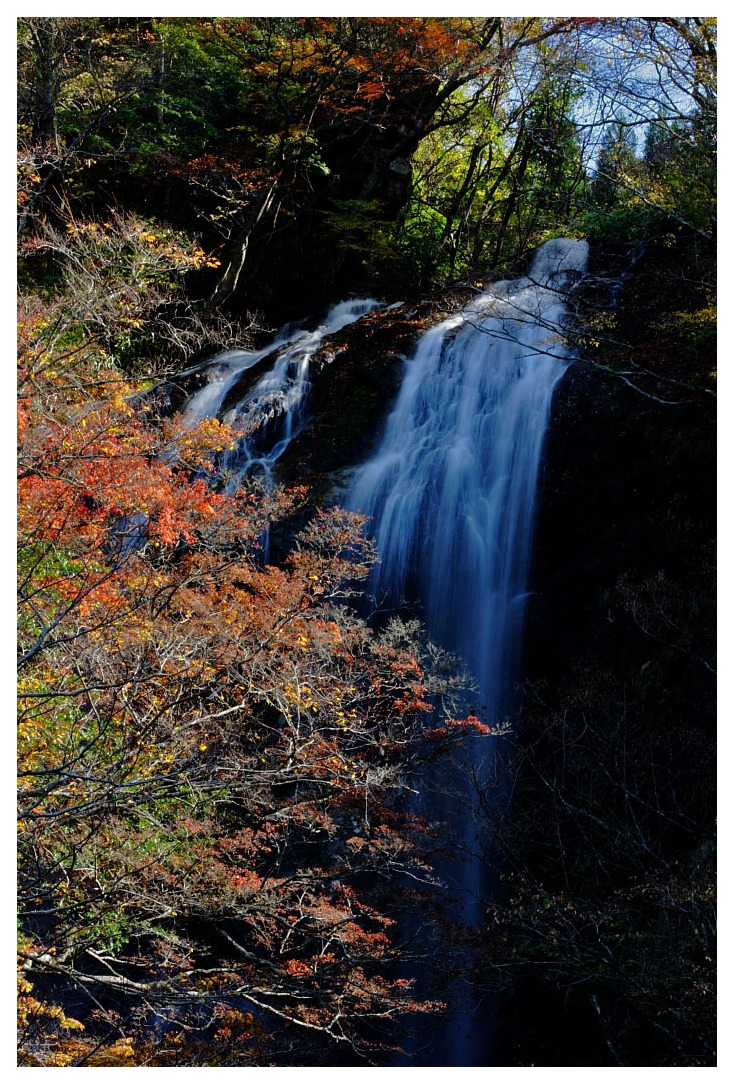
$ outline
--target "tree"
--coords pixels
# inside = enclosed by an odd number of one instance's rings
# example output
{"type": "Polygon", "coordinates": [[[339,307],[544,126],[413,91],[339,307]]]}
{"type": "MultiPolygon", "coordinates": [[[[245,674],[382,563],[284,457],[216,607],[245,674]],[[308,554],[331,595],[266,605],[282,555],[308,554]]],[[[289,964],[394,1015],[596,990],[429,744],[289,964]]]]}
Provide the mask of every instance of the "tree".
{"type": "Polygon", "coordinates": [[[123,149],[103,140],[118,109],[145,86],[146,78],[135,20],[100,20],[92,18],[22,17],[18,25],[19,60],[18,99],[19,166],[21,193],[18,230],[22,234],[37,216],[52,216],[69,183],[79,185],[80,173],[102,156],[114,159],[123,149]]]}
{"type": "MultiPolygon", "coordinates": [[[[228,494],[211,478],[238,435],[214,420],[186,429],[162,409],[150,385],[199,351],[249,344],[257,329],[250,318],[220,315],[264,303],[289,319],[346,287],[428,283],[519,264],[529,246],[562,229],[626,243],[655,239],[675,251],[675,289],[648,298],[648,337],[620,310],[602,314],[581,345],[653,399],[708,389],[713,321],[710,247],[715,217],[715,24],[707,18],[21,18],[19,33],[19,636],[20,1046],[23,1065],[357,1063],[384,1058],[401,1015],[440,1010],[432,994],[416,995],[414,962],[396,923],[416,892],[432,897],[441,830],[408,812],[424,764],[482,725],[437,709],[426,723],[436,684],[418,630],[397,623],[375,635],[349,607],[373,556],[353,516],[309,510],[304,491],[228,494]],[[264,563],[262,533],[295,511],[307,526],[283,548],[277,567],[264,563]],[[604,131],[596,179],[585,176],[590,145],[604,131]],[[632,135],[652,124],[643,158],[632,135]]],[[[625,693],[603,675],[587,674],[549,706],[527,704],[516,778],[526,800],[517,824],[491,826],[515,863],[511,902],[495,904],[482,937],[500,930],[498,963],[481,981],[508,974],[553,999],[568,995],[601,1036],[608,1060],[630,1060],[641,1036],[665,1036],[692,1065],[691,1037],[705,1032],[712,928],[707,828],[695,808],[709,778],[675,777],[676,746],[704,760],[707,744],[681,720],[629,718],[625,693]],[[671,958],[696,974],[697,991],[665,972],[671,958]]],[[[636,623],[658,638],[681,626],[675,609],[655,610],[657,581],[625,586],[636,623]]]]}
{"type": "Polygon", "coordinates": [[[614,210],[607,221],[606,236],[629,237],[632,229],[635,242],[670,228],[694,236],[697,243],[710,244],[715,236],[716,86],[716,20],[697,18],[661,18],[592,21],[580,43],[588,68],[586,83],[595,103],[590,126],[603,131],[595,187],[603,214],[594,221],[593,212],[588,225],[591,236],[605,237],[604,217],[614,210]],[[668,145],[665,154],[675,153],[676,162],[664,176],[633,161],[647,133],[648,153],[654,154],[650,141],[668,145]]]}
{"type": "Polygon", "coordinates": [[[311,268],[314,251],[329,278],[335,274],[350,248],[331,232],[343,207],[349,215],[358,204],[377,230],[381,219],[393,217],[406,198],[411,170],[409,160],[442,104],[481,69],[482,53],[497,32],[499,21],[419,19],[256,19],[235,23],[217,22],[212,31],[241,63],[248,87],[244,115],[246,131],[259,133],[261,173],[254,180],[248,173],[246,186],[227,177],[228,167],[207,182],[226,194],[217,214],[227,235],[231,257],[209,303],[221,305],[237,287],[247,262],[256,275],[265,258],[293,262],[291,245],[296,244],[301,263],[311,268]],[[312,259],[298,238],[307,224],[312,223],[308,245],[312,259]],[[314,250],[314,237],[321,238],[314,250]]]}
{"type": "Polygon", "coordinates": [[[515,266],[530,246],[572,221],[585,177],[574,106],[581,93],[573,57],[579,31],[576,20],[504,19],[495,45],[499,53],[474,80],[454,89],[435,116],[416,153],[412,199],[396,228],[393,243],[414,253],[418,261],[414,271],[438,282],[492,268],[515,266]]]}
{"type": "Polygon", "coordinates": [[[602,140],[595,171],[592,189],[593,198],[603,208],[608,209],[614,206],[634,183],[632,177],[637,159],[634,134],[623,116],[607,127],[602,140]]]}
{"type": "MultiPolygon", "coordinates": [[[[346,607],[351,584],[367,573],[370,559],[356,517],[337,511],[315,514],[282,567],[262,566],[261,532],[302,496],[217,493],[208,483],[216,457],[237,438],[225,425],[209,420],[192,429],[157,417],[138,385],[125,381],[101,347],[137,312],[127,282],[160,284],[186,253],[162,233],[118,223],[118,230],[78,220],[62,246],[69,273],[54,296],[25,307],[20,344],[19,439],[19,757],[20,1055],[22,1064],[267,1064],[320,1056],[334,1044],[365,1060],[381,1048],[380,1024],[406,1012],[432,1011],[437,1005],[412,997],[410,980],[390,974],[400,948],[393,941],[395,884],[403,877],[430,883],[429,827],[403,809],[405,774],[420,758],[436,755],[437,743],[423,736],[427,686],[414,631],[393,627],[378,638],[346,607]],[[82,290],[88,310],[68,305],[89,255],[103,265],[82,290]]],[[[471,720],[442,727],[443,740],[479,725],[471,720]]]]}
{"type": "MultiPolygon", "coordinates": [[[[47,164],[79,214],[84,210],[92,183],[97,203],[108,206],[126,176],[132,182],[127,202],[136,212],[167,216],[176,227],[189,227],[193,211],[206,226],[206,246],[223,245],[222,269],[208,295],[210,312],[226,304],[234,292],[266,290],[263,269],[303,266],[302,287],[308,291],[315,270],[327,280],[339,273],[353,248],[333,232],[343,210],[360,205],[368,232],[379,233],[384,223],[394,220],[409,196],[412,158],[422,141],[438,130],[469,129],[475,111],[496,112],[520,57],[567,38],[576,25],[573,19],[426,18],[133,19],[25,21],[22,58],[23,86],[21,117],[42,117],[40,102],[51,98],[56,147],[47,164]]],[[[39,124],[33,121],[24,137],[29,191],[21,221],[24,227],[52,193],[32,180],[43,155],[39,124]]],[[[447,240],[452,220],[463,214],[461,197],[446,220],[447,240]]],[[[470,161],[466,182],[470,183],[478,163],[470,161]]]]}
{"type": "MultiPolygon", "coordinates": [[[[505,760],[517,795],[512,816],[502,815],[503,800],[486,787],[482,796],[487,825],[506,881],[502,898],[489,904],[482,940],[492,942],[491,962],[478,969],[477,981],[519,996],[521,1039],[518,1064],[629,1065],[713,1065],[716,1045],[714,1014],[716,924],[712,752],[705,722],[673,721],[665,710],[650,711],[638,690],[625,687],[614,673],[585,661],[555,689],[546,683],[530,690],[518,726],[520,739],[505,760]],[[546,1005],[545,1019],[535,1018],[534,1004],[546,1005]]],[[[674,686],[663,652],[651,663],[650,695],[660,679],[674,686]]],[[[652,584],[646,584],[638,596],[639,605],[652,584]]]]}

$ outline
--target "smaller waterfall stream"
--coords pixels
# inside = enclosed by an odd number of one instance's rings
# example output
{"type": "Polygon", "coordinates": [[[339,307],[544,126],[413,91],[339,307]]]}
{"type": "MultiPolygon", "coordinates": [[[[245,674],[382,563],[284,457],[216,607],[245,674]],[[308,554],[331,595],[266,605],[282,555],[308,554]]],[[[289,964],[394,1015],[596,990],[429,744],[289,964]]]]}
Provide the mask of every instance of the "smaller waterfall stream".
{"type": "Polygon", "coordinates": [[[381,305],[374,298],[343,301],[332,308],[322,323],[312,330],[285,328],[274,340],[258,351],[230,350],[211,357],[207,369],[207,383],[190,397],[184,408],[184,417],[195,423],[206,417],[220,416],[242,435],[237,448],[223,456],[219,469],[228,479],[229,487],[236,488],[245,476],[260,473],[266,487],[272,486],[274,465],[304,424],[311,360],[326,338],[381,305]],[[245,373],[269,358],[273,359],[273,365],[234,403],[227,402],[245,373]]]}

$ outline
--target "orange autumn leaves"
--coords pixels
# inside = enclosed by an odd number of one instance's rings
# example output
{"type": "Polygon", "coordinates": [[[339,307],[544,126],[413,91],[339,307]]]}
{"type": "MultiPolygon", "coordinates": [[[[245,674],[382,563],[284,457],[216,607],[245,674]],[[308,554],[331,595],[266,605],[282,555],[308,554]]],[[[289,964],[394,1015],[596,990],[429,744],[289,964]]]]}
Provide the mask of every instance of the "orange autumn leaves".
{"type": "MultiPolygon", "coordinates": [[[[307,509],[305,490],[222,493],[215,484],[217,456],[233,447],[238,435],[214,418],[190,427],[156,413],[155,399],[115,365],[94,318],[79,319],[69,302],[77,286],[63,279],[55,294],[23,293],[19,337],[18,511],[20,1045],[22,1065],[115,1064],[205,1064],[214,1057],[246,1064],[287,1042],[297,1051],[316,1034],[322,1042],[368,1046],[363,1021],[436,1007],[413,996],[410,982],[393,980],[395,877],[430,877],[430,826],[402,809],[406,773],[437,748],[422,738],[429,696],[415,629],[394,627],[377,636],[347,606],[374,558],[358,517],[340,510],[307,509]],[[263,531],[297,513],[307,526],[282,534],[277,562],[263,563],[263,531]],[[220,1026],[215,1045],[205,1043],[199,1016],[203,1002],[214,1005],[212,1020],[245,1020],[242,1029],[220,1026]],[[153,1050],[144,1022],[164,1013],[171,1042],[153,1050]],[[105,1008],[72,1012],[80,984],[105,1008]]],[[[136,261],[128,269],[101,268],[96,285],[134,281],[136,261]]],[[[67,236],[86,254],[91,228],[67,236]]]]}
{"type": "MultiPolygon", "coordinates": [[[[419,831],[394,808],[401,791],[399,761],[415,754],[419,711],[425,706],[424,678],[413,647],[382,644],[339,603],[346,581],[367,570],[357,518],[342,512],[318,513],[279,567],[261,565],[260,537],[268,522],[304,500],[300,492],[263,499],[244,489],[230,496],[217,491],[203,477],[235,436],[213,420],[183,431],[172,421],[148,418],[133,387],[107,369],[108,384],[80,351],[62,365],[54,357],[22,370],[19,436],[19,806],[22,1012],[21,1045],[25,1064],[65,1065],[98,1048],[94,1020],[65,1012],[66,999],[80,976],[91,990],[133,970],[139,986],[127,988],[134,1005],[173,998],[177,1007],[173,1026],[187,1050],[190,1016],[202,997],[241,998],[253,989],[274,1037],[282,1028],[316,1030],[342,1043],[364,1017],[420,1006],[382,973],[394,950],[387,935],[393,924],[372,890],[351,886],[369,873],[420,867],[419,831]],[[214,923],[237,922],[249,944],[246,960],[220,937],[217,976],[199,960],[200,915],[215,915],[214,923]],[[42,972],[50,992],[41,996],[35,976],[42,972]]],[[[124,1058],[142,1060],[147,1036],[132,1029],[124,1058]]]]}

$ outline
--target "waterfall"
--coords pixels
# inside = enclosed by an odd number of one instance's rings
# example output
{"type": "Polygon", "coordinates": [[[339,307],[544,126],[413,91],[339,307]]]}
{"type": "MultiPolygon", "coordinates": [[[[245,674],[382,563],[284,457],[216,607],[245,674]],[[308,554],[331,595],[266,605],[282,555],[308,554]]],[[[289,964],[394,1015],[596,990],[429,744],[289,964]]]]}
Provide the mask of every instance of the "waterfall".
{"type": "Polygon", "coordinates": [[[506,709],[509,685],[515,673],[524,608],[537,476],[553,391],[570,361],[560,336],[568,285],[585,266],[589,246],[585,242],[554,238],[537,250],[529,276],[496,283],[457,314],[424,333],[406,369],[400,390],[377,453],[356,474],[346,504],[368,515],[381,559],[371,582],[376,597],[419,604],[430,636],[462,657],[477,683],[485,716],[490,719],[506,709]]]}
{"type": "Polygon", "coordinates": [[[231,489],[237,487],[246,475],[260,474],[267,489],[272,485],[274,466],[292,440],[302,430],[309,387],[309,369],[311,360],[326,338],[381,305],[375,299],[360,299],[341,302],[332,308],[322,323],[312,330],[287,327],[271,342],[258,351],[230,350],[214,355],[207,363],[207,382],[189,398],[183,409],[184,418],[194,424],[206,417],[221,416],[241,437],[235,450],[224,454],[219,465],[219,473],[226,478],[231,489]],[[270,357],[273,365],[241,396],[232,400],[245,373],[257,365],[264,365],[270,357]]]}
{"type": "MultiPolygon", "coordinates": [[[[538,472],[553,391],[570,362],[561,334],[568,288],[586,265],[587,242],[555,238],[537,250],[528,276],[496,283],[457,314],[424,333],[406,366],[401,386],[376,454],[356,473],[345,503],[369,516],[369,530],[381,555],[370,585],[379,603],[394,607],[406,603],[421,611],[429,635],[464,661],[476,685],[479,701],[470,708],[493,724],[511,709],[511,688],[517,673],[538,472]]],[[[478,792],[487,782],[495,754],[491,741],[469,737],[458,751],[453,775],[445,767],[423,779],[415,810],[440,823],[448,854],[436,869],[450,892],[450,914],[471,929],[481,931],[484,906],[497,887],[489,882],[486,862],[492,842],[483,838],[477,810],[478,792]]],[[[449,1021],[432,1032],[427,1046],[407,1047],[407,1065],[491,1066],[500,1006],[487,995],[474,995],[469,980],[476,949],[467,948],[453,961],[459,978],[445,983],[441,993],[449,1008],[449,1021]]],[[[424,938],[420,913],[404,930],[405,938],[424,938]]],[[[418,982],[433,994],[431,975],[418,973],[418,982]]],[[[439,942],[432,948],[439,960],[446,949],[439,942]]]]}
{"type": "MultiPolygon", "coordinates": [[[[477,686],[479,702],[470,706],[490,724],[508,712],[512,683],[517,671],[538,472],[553,390],[571,361],[562,338],[568,289],[586,264],[586,242],[556,239],[537,250],[529,275],[496,283],[455,315],[423,334],[407,367],[377,453],[356,472],[345,504],[366,514],[381,557],[370,586],[379,601],[397,608],[405,603],[420,609],[430,636],[463,659],[477,686]]],[[[192,423],[214,414],[231,423],[240,437],[238,448],[224,456],[219,469],[234,487],[253,474],[270,486],[275,464],[305,423],[310,361],[327,337],[379,305],[372,299],[338,304],[315,331],[288,328],[260,351],[227,351],[209,359],[206,384],[189,398],[183,413],[192,423]],[[255,365],[263,372],[244,377],[255,365]]],[[[420,810],[446,826],[445,840],[457,850],[438,870],[453,892],[454,916],[479,930],[486,893],[481,848],[477,846],[472,775],[481,772],[482,738],[464,743],[456,779],[423,779],[420,810]]],[[[426,1065],[486,1065],[489,1009],[471,1004],[466,990],[445,991],[453,1015],[445,1028],[436,1027],[426,1065]]],[[[414,935],[423,936],[418,915],[414,935]]]]}

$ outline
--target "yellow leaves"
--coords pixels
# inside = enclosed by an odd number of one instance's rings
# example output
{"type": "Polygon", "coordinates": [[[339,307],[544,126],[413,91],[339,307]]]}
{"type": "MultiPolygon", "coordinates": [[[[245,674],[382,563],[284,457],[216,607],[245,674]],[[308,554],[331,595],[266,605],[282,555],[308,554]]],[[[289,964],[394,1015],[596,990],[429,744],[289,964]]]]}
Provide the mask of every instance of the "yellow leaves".
{"type": "Polygon", "coordinates": [[[310,686],[306,684],[287,683],[284,689],[284,694],[288,702],[296,707],[300,710],[318,710],[319,704],[310,686]]]}
{"type": "Polygon", "coordinates": [[[205,467],[210,464],[209,459],[211,455],[235,449],[238,439],[232,427],[216,418],[204,418],[194,427],[182,425],[180,419],[173,419],[166,426],[167,438],[171,441],[180,460],[193,467],[205,467]]]}
{"type": "Polygon", "coordinates": [[[718,309],[714,306],[705,306],[693,311],[678,311],[671,313],[667,320],[661,325],[665,329],[697,330],[702,328],[715,327],[718,319],[718,309]]]}
{"type": "MultiPolygon", "coordinates": [[[[21,955],[18,962],[17,987],[19,996],[17,1004],[18,1024],[21,1029],[27,1028],[31,1019],[36,1026],[40,1018],[45,1018],[68,1030],[85,1031],[84,1025],[76,1019],[67,1015],[61,1007],[43,999],[39,1000],[32,994],[34,987],[28,976],[33,970],[34,958],[26,942],[20,945],[21,955]]],[[[43,959],[50,959],[52,954],[45,954],[43,959]]]]}
{"type": "Polygon", "coordinates": [[[115,1041],[110,1047],[106,1048],[105,1053],[105,1058],[124,1059],[131,1059],[135,1056],[135,1052],[132,1039],[128,1037],[124,1037],[115,1041]]]}

